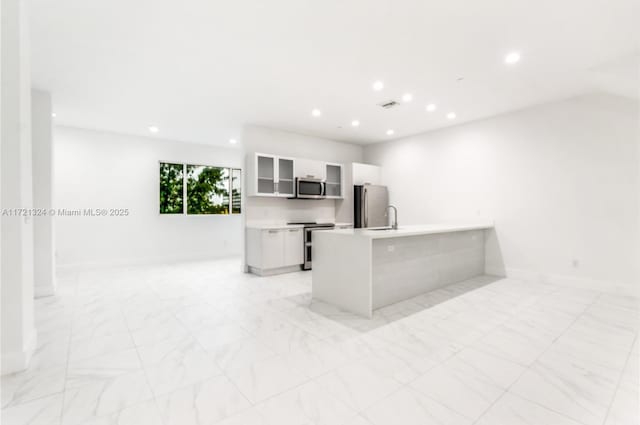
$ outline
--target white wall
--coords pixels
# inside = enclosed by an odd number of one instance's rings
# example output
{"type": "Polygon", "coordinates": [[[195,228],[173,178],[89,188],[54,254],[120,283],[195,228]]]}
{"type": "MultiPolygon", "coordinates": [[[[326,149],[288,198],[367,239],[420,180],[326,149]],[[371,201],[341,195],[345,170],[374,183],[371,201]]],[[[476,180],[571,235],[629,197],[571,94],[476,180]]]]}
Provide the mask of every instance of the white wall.
{"type": "MultiPolygon", "coordinates": [[[[33,173],[33,205],[39,209],[50,209],[53,205],[53,151],[52,128],[52,110],[51,97],[49,93],[41,90],[32,90],[31,109],[31,114],[33,173]]],[[[34,218],[33,228],[34,236],[34,292],[36,297],[53,295],[56,289],[55,268],[54,217],[47,215],[40,215],[34,218]]]]}
{"type": "MultiPolygon", "coordinates": [[[[32,209],[32,168],[30,122],[31,106],[28,30],[28,14],[26,2],[18,0],[2,0],[1,7],[1,97],[0,192],[1,208],[9,210],[32,209]]],[[[37,344],[37,334],[34,326],[33,277],[33,221],[31,217],[12,214],[2,214],[0,234],[1,330],[1,365],[0,372],[4,374],[26,369],[37,344]]]]}
{"type": "Polygon", "coordinates": [[[344,164],[345,180],[345,200],[296,200],[249,197],[246,201],[246,221],[263,221],[276,222],[299,221],[325,221],[352,222],[353,206],[351,182],[351,162],[361,162],[363,154],[362,146],[338,142],[331,140],[257,126],[248,126],[243,129],[242,141],[246,153],[260,152],[291,157],[297,157],[344,164]]]}
{"type": "Polygon", "coordinates": [[[57,261],[59,266],[80,266],[126,264],[206,258],[241,254],[241,216],[212,216],[159,215],[159,161],[170,161],[219,166],[238,167],[242,165],[241,149],[233,149],[62,127],[55,127],[54,131],[56,208],[129,208],[129,217],[56,217],[56,241],[57,261]]]}
{"type": "Polygon", "coordinates": [[[606,282],[627,284],[639,282],[638,201],[640,190],[638,182],[638,103],[628,99],[602,95],[591,95],[528,109],[391,142],[368,146],[365,150],[365,161],[383,166],[382,179],[390,189],[390,201],[398,206],[400,225],[481,217],[495,219],[496,229],[487,264],[489,271],[506,271],[507,275],[536,276],[549,279],[573,280],[580,284],[606,282]]]}

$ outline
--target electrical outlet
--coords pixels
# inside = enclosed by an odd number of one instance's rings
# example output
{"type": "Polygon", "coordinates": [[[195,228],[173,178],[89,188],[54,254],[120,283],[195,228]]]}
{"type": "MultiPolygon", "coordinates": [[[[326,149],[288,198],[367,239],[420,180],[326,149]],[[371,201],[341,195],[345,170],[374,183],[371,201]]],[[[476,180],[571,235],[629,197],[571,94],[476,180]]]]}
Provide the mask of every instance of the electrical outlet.
{"type": "Polygon", "coordinates": [[[394,252],[395,250],[395,245],[388,245],[387,247],[387,251],[390,252],[394,252]]]}
{"type": "Polygon", "coordinates": [[[572,267],[574,268],[578,268],[579,266],[579,260],[577,259],[573,259],[572,262],[572,267]]]}

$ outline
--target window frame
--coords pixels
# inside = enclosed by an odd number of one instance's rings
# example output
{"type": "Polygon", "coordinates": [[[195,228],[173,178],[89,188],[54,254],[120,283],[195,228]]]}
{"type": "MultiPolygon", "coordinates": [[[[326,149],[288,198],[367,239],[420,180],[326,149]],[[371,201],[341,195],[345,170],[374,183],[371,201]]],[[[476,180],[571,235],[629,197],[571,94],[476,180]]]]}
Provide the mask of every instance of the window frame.
{"type": "Polygon", "coordinates": [[[156,198],[158,202],[157,213],[160,216],[179,216],[200,217],[241,216],[244,210],[244,205],[242,193],[245,191],[242,185],[244,169],[240,166],[221,166],[202,164],[196,164],[182,161],[162,160],[158,160],[157,175],[157,194],[156,198]],[[229,214],[188,214],[187,182],[187,165],[206,167],[228,169],[229,193],[229,214]],[[182,206],[182,212],[176,213],[162,213],[160,209],[160,184],[161,186],[160,170],[161,164],[182,165],[183,175],[183,184],[182,195],[183,199],[182,206]],[[232,187],[233,173],[234,170],[239,170],[240,174],[240,213],[233,213],[233,191],[232,187]]]}
{"type": "Polygon", "coordinates": [[[239,168],[230,168],[229,185],[230,212],[229,215],[242,215],[244,208],[244,203],[242,200],[242,195],[244,191],[243,184],[244,177],[243,176],[242,168],[238,167],[239,168]],[[240,182],[239,186],[240,212],[236,213],[233,212],[233,202],[235,198],[233,195],[233,171],[239,171],[239,178],[240,182]]]}

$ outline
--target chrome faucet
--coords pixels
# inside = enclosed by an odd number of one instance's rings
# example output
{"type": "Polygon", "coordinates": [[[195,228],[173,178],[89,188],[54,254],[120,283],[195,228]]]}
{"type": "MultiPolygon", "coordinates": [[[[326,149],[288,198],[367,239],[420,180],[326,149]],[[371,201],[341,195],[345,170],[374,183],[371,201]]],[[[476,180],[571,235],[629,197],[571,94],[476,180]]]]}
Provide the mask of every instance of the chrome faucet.
{"type": "Polygon", "coordinates": [[[397,230],[398,228],[398,213],[397,208],[393,205],[389,205],[388,207],[387,205],[385,212],[385,216],[388,216],[388,211],[391,207],[394,211],[394,218],[392,226],[392,229],[397,230]]]}

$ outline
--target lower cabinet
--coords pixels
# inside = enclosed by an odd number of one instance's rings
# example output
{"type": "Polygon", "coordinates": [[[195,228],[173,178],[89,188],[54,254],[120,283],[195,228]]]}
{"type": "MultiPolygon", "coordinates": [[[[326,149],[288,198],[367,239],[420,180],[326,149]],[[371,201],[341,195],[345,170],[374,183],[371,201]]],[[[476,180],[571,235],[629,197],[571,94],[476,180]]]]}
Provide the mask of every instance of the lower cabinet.
{"type": "Polygon", "coordinates": [[[284,262],[286,266],[293,265],[299,265],[304,263],[304,240],[303,236],[304,230],[300,227],[295,229],[288,229],[284,230],[285,235],[284,238],[284,262]]]}
{"type": "Polygon", "coordinates": [[[255,266],[264,269],[270,269],[284,266],[283,231],[281,230],[270,229],[261,231],[260,252],[262,261],[258,262],[255,266]]]}
{"type": "Polygon", "coordinates": [[[298,267],[304,262],[303,241],[303,228],[266,229],[248,228],[246,234],[246,251],[247,255],[246,260],[251,272],[262,275],[267,274],[273,274],[291,271],[298,267]]]}

